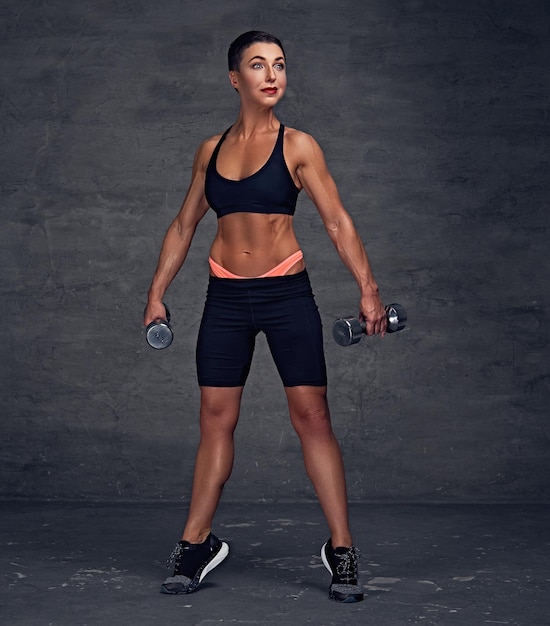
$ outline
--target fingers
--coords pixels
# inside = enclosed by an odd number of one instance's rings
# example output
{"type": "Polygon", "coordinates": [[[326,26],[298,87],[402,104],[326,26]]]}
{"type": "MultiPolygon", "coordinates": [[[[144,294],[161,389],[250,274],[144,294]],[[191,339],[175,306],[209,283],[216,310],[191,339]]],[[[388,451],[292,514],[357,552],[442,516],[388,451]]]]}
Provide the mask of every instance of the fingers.
{"type": "Polygon", "coordinates": [[[380,311],[371,311],[368,316],[363,314],[362,315],[363,319],[365,322],[365,330],[366,334],[370,336],[378,334],[385,335],[387,327],[387,317],[384,308],[380,311]]]}
{"type": "Polygon", "coordinates": [[[359,304],[360,315],[365,324],[365,333],[370,336],[378,334],[384,335],[386,331],[387,321],[386,311],[378,292],[368,292],[363,294],[359,304]]]}
{"type": "Polygon", "coordinates": [[[387,325],[387,321],[385,315],[383,318],[373,321],[365,320],[365,330],[366,334],[370,336],[378,334],[384,336],[386,331],[387,325]]]}
{"type": "Polygon", "coordinates": [[[166,309],[163,303],[157,304],[148,304],[144,311],[144,317],[143,322],[144,326],[148,326],[148,324],[154,321],[159,320],[163,320],[167,318],[166,309]]]}

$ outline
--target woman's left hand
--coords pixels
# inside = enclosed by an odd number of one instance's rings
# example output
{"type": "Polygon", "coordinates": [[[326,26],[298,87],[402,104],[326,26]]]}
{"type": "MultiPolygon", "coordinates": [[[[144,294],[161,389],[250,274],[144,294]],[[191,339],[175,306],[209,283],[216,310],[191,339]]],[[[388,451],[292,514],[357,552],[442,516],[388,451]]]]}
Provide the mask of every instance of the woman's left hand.
{"type": "Polygon", "coordinates": [[[384,306],[378,294],[371,294],[362,296],[359,307],[360,309],[360,319],[365,322],[366,327],[365,331],[367,335],[373,335],[378,334],[385,335],[387,324],[387,318],[384,306]]]}

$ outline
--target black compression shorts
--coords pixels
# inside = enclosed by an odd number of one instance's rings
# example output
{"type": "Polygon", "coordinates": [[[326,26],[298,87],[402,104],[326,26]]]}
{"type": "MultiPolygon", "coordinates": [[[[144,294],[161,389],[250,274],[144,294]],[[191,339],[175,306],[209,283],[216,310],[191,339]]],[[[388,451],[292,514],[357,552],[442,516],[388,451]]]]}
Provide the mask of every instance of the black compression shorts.
{"type": "Polygon", "coordinates": [[[257,333],[264,332],[279,374],[285,387],[302,385],[325,386],[327,381],[323,344],[321,319],[314,299],[307,271],[303,270],[296,274],[278,277],[233,279],[210,277],[206,301],[197,344],[196,357],[199,386],[229,387],[244,386],[249,372],[257,333]]]}

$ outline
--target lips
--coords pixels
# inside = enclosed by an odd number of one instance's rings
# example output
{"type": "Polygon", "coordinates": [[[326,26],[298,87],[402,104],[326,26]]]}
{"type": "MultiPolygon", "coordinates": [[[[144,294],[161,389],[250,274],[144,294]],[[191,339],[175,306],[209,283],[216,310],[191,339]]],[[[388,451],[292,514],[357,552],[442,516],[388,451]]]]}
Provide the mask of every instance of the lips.
{"type": "Polygon", "coordinates": [[[269,95],[274,95],[277,93],[278,89],[276,88],[266,88],[261,90],[263,91],[263,92],[269,95]]]}

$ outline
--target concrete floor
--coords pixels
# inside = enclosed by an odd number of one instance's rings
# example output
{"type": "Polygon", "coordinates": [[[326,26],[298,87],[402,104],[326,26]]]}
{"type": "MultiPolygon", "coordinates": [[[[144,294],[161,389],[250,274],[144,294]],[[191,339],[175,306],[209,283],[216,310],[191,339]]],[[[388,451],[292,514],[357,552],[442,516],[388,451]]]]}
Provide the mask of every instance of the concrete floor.
{"type": "Polygon", "coordinates": [[[541,626],[550,624],[550,506],[468,505],[351,505],[356,542],[362,551],[360,567],[366,594],[365,602],[341,606],[326,599],[329,579],[318,552],[328,533],[316,504],[221,504],[214,532],[230,542],[230,557],[208,577],[196,593],[186,596],[167,596],[159,593],[159,585],[167,574],[162,565],[179,536],[183,510],[175,505],[20,503],[2,503],[0,521],[1,559],[0,622],[12,626],[171,625],[249,624],[332,625],[367,624],[377,626],[416,624],[446,626],[495,624],[541,626]]]}

